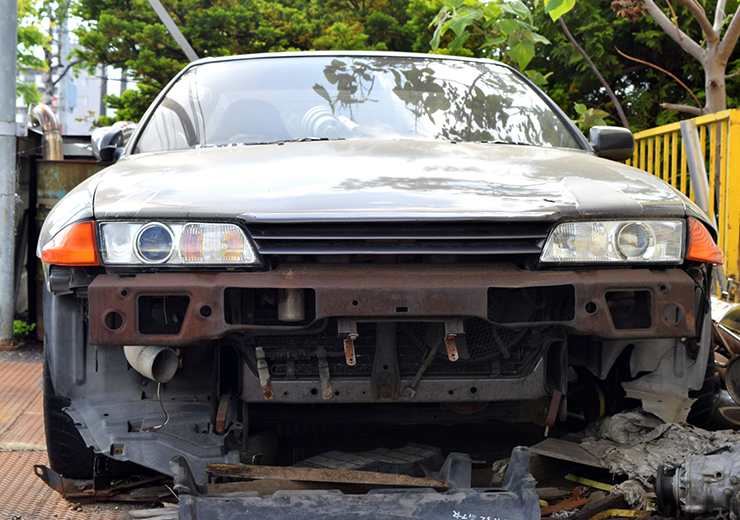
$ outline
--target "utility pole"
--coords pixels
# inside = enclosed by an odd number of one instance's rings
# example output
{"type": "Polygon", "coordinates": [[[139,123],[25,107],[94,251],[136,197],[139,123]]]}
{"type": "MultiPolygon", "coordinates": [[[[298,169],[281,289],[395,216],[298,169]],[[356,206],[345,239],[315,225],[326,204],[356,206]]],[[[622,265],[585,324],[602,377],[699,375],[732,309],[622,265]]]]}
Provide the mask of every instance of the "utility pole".
{"type": "Polygon", "coordinates": [[[58,121],[60,125],[60,131],[62,134],[68,130],[67,124],[70,106],[70,86],[69,88],[71,71],[65,72],[69,57],[70,52],[69,45],[69,38],[68,19],[65,12],[64,18],[59,22],[58,37],[58,41],[59,49],[58,53],[59,59],[59,68],[60,74],[65,74],[59,81],[59,91],[57,109],[55,110],[58,121]]]}
{"type": "Polygon", "coordinates": [[[16,75],[17,71],[16,54],[13,50],[17,48],[17,0],[0,0],[0,48],[7,50],[0,53],[0,346],[9,344],[13,336],[14,306],[15,211],[16,181],[16,166],[15,161],[16,139],[15,107],[16,93],[16,75]]]}
{"type": "Polygon", "coordinates": [[[121,68],[121,74],[120,89],[119,96],[122,96],[124,92],[128,89],[127,74],[128,74],[126,65],[121,68]]]}
{"type": "Polygon", "coordinates": [[[106,116],[106,109],[105,96],[107,95],[108,85],[108,74],[106,65],[102,65],[101,77],[100,94],[99,117],[106,116]]]}

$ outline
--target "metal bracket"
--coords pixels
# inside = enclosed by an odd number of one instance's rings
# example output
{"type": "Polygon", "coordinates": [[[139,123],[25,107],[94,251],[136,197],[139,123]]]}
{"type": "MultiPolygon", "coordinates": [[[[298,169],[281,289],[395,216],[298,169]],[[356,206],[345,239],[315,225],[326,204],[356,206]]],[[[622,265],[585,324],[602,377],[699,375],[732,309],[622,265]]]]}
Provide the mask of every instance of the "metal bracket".
{"type": "Polygon", "coordinates": [[[463,322],[461,319],[444,320],[445,332],[445,336],[444,340],[448,355],[449,360],[453,362],[457,361],[460,358],[455,340],[458,334],[465,334],[463,322]]]}
{"type": "Polygon", "coordinates": [[[18,122],[0,121],[0,136],[24,137],[28,135],[28,126],[26,122],[18,122]]]}
{"type": "Polygon", "coordinates": [[[220,399],[218,407],[216,416],[215,433],[220,435],[224,433],[226,428],[226,418],[230,399],[230,395],[224,394],[220,399]]]}
{"type": "Polygon", "coordinates": [[[262,347],[256,347],[255,350],[257,361],[257,368],[264,399],[267,401],[274,399],[274,395],[268,366],[265,357],[264,351],[262,347]]]}
{"type": "Polygon", "coordinates": [[[317,349],[318,367],[323,399],[328,400],[333,397],[333,390],[331,384],[331,380],[325,347],[320,347],[317,349]]]}
{"type": "Polygon", "coordinates": [[[374,399],[397,399],[399,394],[400,386],[400,374],[397,356],[396,323],[392,322],[378,322],[376,326],[376,347],[371,378],[371,389],[374,399]]]}
{"type": "Polygon", "coordinates": [[[346,362],[348,366],[356,366],[356,361],[354,341],[358,338],[358,334],[350,334],[343,342],[344,346],[346,362]]]}
{"type": "Polygon", "coordinates": [[[346,335],[346,337],[343,342],[346,361],[347,365],[352,366],[356,365],[355,347],[354,342],[359,336],[356,322],[351,320],[338,320],[338,332],[339,336],[346,335]]]}

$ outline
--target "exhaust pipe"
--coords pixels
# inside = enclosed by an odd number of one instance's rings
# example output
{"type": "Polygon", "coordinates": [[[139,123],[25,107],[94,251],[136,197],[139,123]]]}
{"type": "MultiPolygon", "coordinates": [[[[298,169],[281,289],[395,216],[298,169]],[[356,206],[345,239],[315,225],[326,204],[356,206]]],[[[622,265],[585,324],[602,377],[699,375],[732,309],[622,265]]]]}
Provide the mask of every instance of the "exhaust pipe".
{"type": "Polygon", "coordinates": [[[159,346],[124,346],[124,353],[128,362],[137,372],[150,379],[159,383],[166,383],[172,379],[176,372],[178,367],[178,358],[176,353],[170,348],[159,346]]]}
{"type": "Polygon", "coordinates": [[[42,158],[46,160],[63,160],[62,138],[60,132],[58,123],[55,115],[51,108],[43,104],[33,105],[29,108],[29,116],[32,123],[36,126],[40,126],[43,132],[42,141],[42,158]]]}

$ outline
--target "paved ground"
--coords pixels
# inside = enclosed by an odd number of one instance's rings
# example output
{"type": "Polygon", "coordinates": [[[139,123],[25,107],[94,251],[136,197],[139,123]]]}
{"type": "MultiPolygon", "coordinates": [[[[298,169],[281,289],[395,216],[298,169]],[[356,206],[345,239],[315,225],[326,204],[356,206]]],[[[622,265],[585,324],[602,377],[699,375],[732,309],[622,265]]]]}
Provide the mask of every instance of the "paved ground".
{"type": "Polygon", "coordinates": [[[0,352],[0,520],[114,520],[123,519],[126,511],[138,506],[122,503],[99,503],[83,505],[71,504],[51,489],[34,474],[33,466],[37,464],[48,465],[45,442],[42,402],[42,346],[38,343],[29,343],[17,350],[0,352]]]}

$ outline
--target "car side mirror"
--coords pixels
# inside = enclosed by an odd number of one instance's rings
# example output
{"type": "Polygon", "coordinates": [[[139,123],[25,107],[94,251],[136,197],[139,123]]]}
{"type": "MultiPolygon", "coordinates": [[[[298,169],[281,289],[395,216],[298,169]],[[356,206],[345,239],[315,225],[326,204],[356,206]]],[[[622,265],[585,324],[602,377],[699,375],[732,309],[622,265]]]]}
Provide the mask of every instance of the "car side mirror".
{"type": "Polygon", "coordinates": [[[114,163],[120,158],[126,144],[136,128],[135,124],[127,122],[119,122],[112,126],[99,128],[93,131],[91,138],[92,151],[99,165],[109,165],[114,163]]]}
{"type": "Polygon", "coordinates": [[[590,129],[589,138],[590,143],[597,156],[618,161],[623,161],[632,157],[635,144],[634,137],[629,129],[619,127],[595,126],[590,129]]]}

